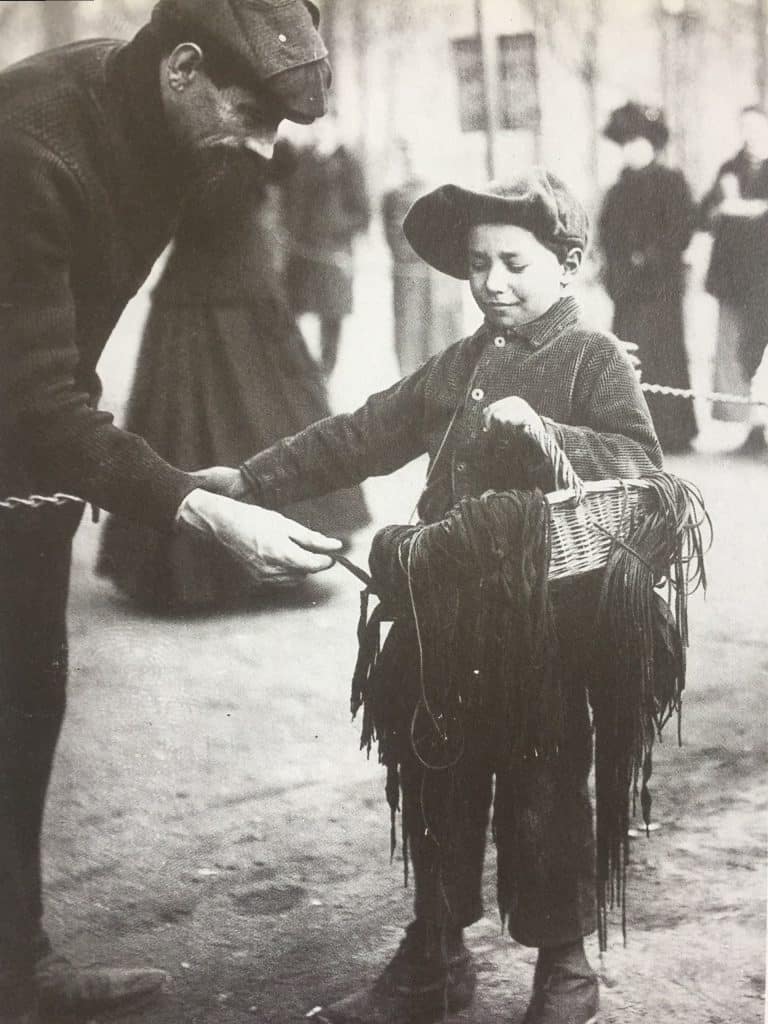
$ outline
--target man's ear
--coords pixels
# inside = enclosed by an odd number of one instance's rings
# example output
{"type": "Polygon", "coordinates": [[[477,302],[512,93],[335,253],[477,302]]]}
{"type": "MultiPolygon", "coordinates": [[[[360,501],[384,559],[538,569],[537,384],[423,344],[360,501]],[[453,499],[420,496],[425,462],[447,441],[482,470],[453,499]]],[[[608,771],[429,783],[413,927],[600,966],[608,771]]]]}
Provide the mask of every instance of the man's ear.
{"type": "Polygon", "coordinates": [[[183,91],[193,80],[202,67],[204,57],[202,49],[194,42],[185,42],[177,45],[168,57],[166,65],[167,80],[170,88],[176,91],[183,91]]]}

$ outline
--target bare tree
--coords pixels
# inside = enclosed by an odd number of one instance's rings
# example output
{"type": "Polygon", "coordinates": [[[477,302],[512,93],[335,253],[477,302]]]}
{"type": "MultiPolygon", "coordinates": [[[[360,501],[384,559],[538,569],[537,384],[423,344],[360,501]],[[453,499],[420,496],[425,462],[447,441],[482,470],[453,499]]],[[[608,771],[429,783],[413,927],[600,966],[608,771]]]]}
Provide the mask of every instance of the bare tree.
{"type": "Polygon", "coordinates": [[[17,12],[18,8],[13,6],[0,7],[0,32],[7,31],[11,20],[17,12]]]}
{"type": "Polygon", "coordinates": [[[756,43],[756,82],[757,92],[760,102],[766,102],[768,83],[768,12],[766,8],[766,0],[755,0],[754,9],[754,20],[756,43]]]}
{"type": "Polygon", "coordinates": [[[65,44],[74,40],[76,36],[77,24],[77,0],[57,0],[57,2],[38,5],[42,22],[45,47],[50,48],[65,44]]]}

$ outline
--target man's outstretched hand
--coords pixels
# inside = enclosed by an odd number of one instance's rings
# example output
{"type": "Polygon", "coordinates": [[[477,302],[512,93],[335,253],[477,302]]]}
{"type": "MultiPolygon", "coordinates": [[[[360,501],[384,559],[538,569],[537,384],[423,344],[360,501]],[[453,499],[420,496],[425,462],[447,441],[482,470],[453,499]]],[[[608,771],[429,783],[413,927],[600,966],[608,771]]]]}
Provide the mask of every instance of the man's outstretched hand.
{"type": "Polygon", "coordinates": [[[177,514],[177,526],[212,536],[244,565],[256,581],[279,583],[297,582],[307,575],[328,569],[334,564],[331,556],[342,548],[341,542],[308,529],[276,512],[197,488],[185,497],[177,514]]]}

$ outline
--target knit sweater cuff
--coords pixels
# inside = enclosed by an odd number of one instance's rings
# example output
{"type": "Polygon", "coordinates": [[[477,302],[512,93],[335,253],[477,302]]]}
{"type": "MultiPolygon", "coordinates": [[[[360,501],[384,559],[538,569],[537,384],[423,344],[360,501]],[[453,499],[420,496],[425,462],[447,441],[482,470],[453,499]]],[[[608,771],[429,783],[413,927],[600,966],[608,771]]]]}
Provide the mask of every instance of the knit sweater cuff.
{"type": "Polygon", "coordinates": [[[542,416],[541,419],[548,434],[561,448],[563,445],[563,433],[559,426],[556,422],[545,416],[542,416]]]}
{"type": "Polygon", "coordinates": [[[263,505],[264,497],[260,479],[258,473],[254,468],[255,459],[251,459],[242,463],[238,468],[248,488],[250,495],[256,504],[263,505]]]}

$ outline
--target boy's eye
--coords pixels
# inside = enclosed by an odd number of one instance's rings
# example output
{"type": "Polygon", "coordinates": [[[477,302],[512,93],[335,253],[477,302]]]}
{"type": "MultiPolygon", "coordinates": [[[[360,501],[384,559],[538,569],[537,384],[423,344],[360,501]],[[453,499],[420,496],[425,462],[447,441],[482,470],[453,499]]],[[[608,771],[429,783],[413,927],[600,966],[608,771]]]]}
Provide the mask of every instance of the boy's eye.
{"type": "Polygon", "coordinates": [[[505,265],[507,269],[511,272],[515,273],[519,273],[523,271],[527,268],[527,265],[518,263],[513,261],[505,261],[505,265]]]}
{"type": "Polygon", "coordinates": [[[487,260],[481,257],[470,257],[470,268],[475,271],[480,271],[486,269],[489,265],[487,260]]]}

